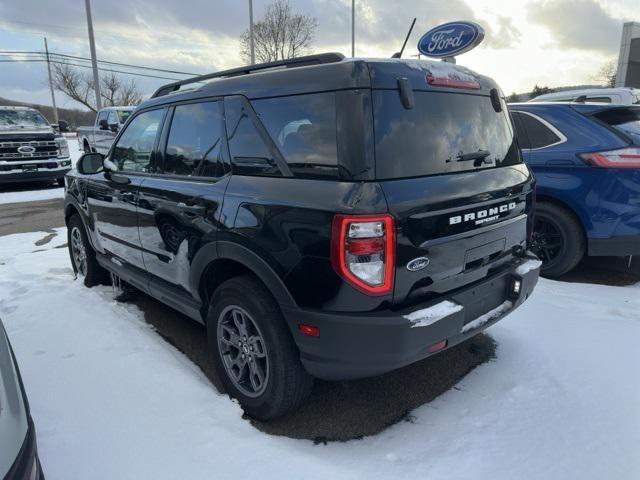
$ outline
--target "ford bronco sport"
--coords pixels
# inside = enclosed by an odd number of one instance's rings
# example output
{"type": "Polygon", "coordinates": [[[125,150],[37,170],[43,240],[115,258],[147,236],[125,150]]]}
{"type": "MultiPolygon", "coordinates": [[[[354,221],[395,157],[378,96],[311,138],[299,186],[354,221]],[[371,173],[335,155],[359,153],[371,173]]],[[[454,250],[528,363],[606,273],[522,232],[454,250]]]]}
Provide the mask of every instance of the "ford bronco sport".
{"type": "Polygon", "coordinates": [[[492,80],[451,64],[423,61],[346,59],[340,54],[323,54],[220,72],[163,86],[131,115],[107,155],[87,153],[67,179],[65,210],[72,266],[88,287],[104,280],[106,272],[206,325],[213,360],[227,390],[253,418],[269,419],[283,414],[301,403],[311,390],[314,377],[331,380],[352,379],[381,374],[415,362],[475,335],[526,301],[538,279],[540,262],[527,249],[533,203],[534,179],[521,158],[503,95],[492,80]]]}

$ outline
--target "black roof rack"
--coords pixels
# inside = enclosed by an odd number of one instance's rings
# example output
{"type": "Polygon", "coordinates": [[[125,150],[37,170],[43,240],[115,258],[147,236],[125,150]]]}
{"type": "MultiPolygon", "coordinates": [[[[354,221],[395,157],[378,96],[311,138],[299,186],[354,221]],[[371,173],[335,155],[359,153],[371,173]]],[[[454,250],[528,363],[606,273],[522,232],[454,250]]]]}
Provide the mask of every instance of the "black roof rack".
{"type": "Polygon", "coordinates": [[[161,87],[150,97],[153,98],[163,96],[178,90],[184,85],[201,82],[215,78],[230,77],[252,74],[263,70],[280,67],[291,68],[329,63],[339,62],[345,58],[341,53],[333,52],[329,53],[324,53],[265,63],[246,66],[217,72],[194,77],[168,84],[161,87]]]}

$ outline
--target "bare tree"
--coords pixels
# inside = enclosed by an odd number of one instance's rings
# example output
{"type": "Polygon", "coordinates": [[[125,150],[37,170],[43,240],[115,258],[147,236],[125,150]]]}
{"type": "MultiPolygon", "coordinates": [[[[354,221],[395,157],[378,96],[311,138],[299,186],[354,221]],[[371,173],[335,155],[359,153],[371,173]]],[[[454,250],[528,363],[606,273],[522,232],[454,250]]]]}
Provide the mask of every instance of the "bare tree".
{"type": "MultiPolygon", "coordinates": [[[[85,72],[81,72],[67,63],[54,63],[53,82],[56,89],[95,112],[96,108],[94,101],[93,78],[85,72]]],[[[102,99],[105,106],[136,105],[142,101],[142,93],[133,79],[126,81],[113,72],[104,72],[100,78],[102,99]]]]}
{"type": "Polygon", "coordinates": [[[55,89],[60,91],[72,99],[82,104],[91,110],[95,112],[96,108],[91,102],[90,97],[93,93],[92,82],[89,81],[87,76],[82,74],[67,63],[53,63],[53,81],[55,89]]]}
{"type": "Polygon", "coordinates": [[[614,87],[616,81],[617,61],[616,59],[612,59],[605,63],[592,78],[594,80],[600,82],[607,87],[614,87]]]}
{"type": "MultiPolygon", "coordinates": [[[[298,57],[308,52],[313,42],[318,23],[315,17],[294,13],[289,4],[288,0],[276,0],[266,7],[264,18],[254,24],[254,35],[255,55],[257,62],[267,62],[298,57]]],[[[240,36],[241,48],[241,55],[246,63],[250,63],[250,37],[248,29],[240,36]]]]}

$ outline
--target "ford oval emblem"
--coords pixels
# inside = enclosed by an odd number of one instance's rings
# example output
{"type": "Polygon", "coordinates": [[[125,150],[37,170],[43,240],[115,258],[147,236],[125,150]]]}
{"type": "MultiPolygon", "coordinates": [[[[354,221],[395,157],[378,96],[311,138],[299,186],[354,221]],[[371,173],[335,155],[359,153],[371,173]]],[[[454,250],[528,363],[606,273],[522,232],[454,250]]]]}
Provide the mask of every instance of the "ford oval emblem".
{"type": "Polygon", "coordinates": [[[429,258],[425,257],[419,257],[410,261],[406,266],[407,270],[414,272],[417,271],[421,270],[427,267],[430,263],[430,262],[429,258]]]}
{"type": "Polygon", "coordinates": [[[473,22],[459,21],[444,24],[430,30],[422,36],[418,43],[418,50],[424,55],[437,58],[448,57],[461,54],[472,49],[482,41],[485,35],[484,30],[479,24],[473,22]]]}
{"type": "Polygon", "coordinates": [[[17,150],[19,153],[28,154],[34,153],[36,150],[36,148],[32,146],[28,145],[23,145],[25,146],[20,146],[17,150]]]}

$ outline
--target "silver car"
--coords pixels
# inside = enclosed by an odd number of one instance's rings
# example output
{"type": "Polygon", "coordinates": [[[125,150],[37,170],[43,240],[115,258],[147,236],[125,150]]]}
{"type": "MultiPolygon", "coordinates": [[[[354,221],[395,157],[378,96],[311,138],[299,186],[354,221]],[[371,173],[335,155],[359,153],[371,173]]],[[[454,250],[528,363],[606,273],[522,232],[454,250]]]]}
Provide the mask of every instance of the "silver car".
{"type": "Polygon", "coordinates": [[[0,479],[23,480],[44,480],[37,452],[35,429],[29,411],[29,407],[16,361],[5,330],[0,320],[0,479]]]}

